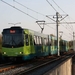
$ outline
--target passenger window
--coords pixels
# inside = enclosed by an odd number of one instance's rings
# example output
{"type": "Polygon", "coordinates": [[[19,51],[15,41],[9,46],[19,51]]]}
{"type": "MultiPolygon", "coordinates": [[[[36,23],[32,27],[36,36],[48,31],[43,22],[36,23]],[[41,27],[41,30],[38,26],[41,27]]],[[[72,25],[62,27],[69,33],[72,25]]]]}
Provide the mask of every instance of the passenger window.
{"type": "Polygon", "coordinates": [[[30,37],[30,45],[33,45],[32,36],[31,34],[30,37]]]}
{"type": "Polygon", "coordinates": [[[53,39],[51,39],[51,46],[53,46],[53,39]]]}
{"type": "Polygon", "coordinates": [[[54,44],[55,42],[55,46],[57,46],[57,40],[55,40],[54,44]]]}
{"type": "Polygon", "coordinates": [[[44,45],[46,45],[46,38],[44,38],[44,45]]]}
{"type": "Polygon", "coordinates": [[[37,35],[37,43],[39,46],[39,37],[37,35]]]}
{"type": "Polygon", "coordinates": [[[28,34],[25,35],[26,46],[30,45],[29,44],[28,34]]]}
{"type": "Polygon", "coordinates": [[[48,38],[47,39],[47,43],[45,44],[49,45],[48,38]]]}
{"type": "Polygon", "coordinates": [[[43,46],[43,38],[41,36],[41,43],[43,46]]]}
{"type": "Polygon", "coordinates": [[[38,44],[37,43],[37,39],[35,35],[34,36],[34,45],[38,44]]]}
{"type": "Polygon", "coordinates": [[[41,37],[39,37],[39,43],[41,46],[41,37]]]}

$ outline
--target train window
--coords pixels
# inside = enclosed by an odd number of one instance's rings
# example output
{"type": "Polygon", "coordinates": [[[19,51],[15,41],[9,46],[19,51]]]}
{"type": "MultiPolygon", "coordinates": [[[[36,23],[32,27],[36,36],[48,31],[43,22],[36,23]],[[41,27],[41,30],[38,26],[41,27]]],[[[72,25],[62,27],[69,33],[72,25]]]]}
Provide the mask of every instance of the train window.
{"type": "Polygon", "coordinates": [[[53,39],[51,39],[51,46],[53,46],[53,39]]]}
{"type": "Polygon", "coordinates": [[[49,45],[49,41],[47,37],[47,45],[49,45]]]}
{"type": "Polygon", "coordinates": [[[45,45],[45,41],[43,37],[42,40],[43,45],[45,45]]]}
{"type": "Polygon", "coordinates": [[[70,41],[69,44],[70,47],[73,46],[73,41],[70,41]]]}
{"type": "Polygon", "coordinates": [[[41,36],[41,43],[43,46],[43,38],[41,36]]]}
{"type": "Polygon", "coordinates": [[[48,43],[48,39],[46,37],[46,46],[48,43]]]}
{"type": "Polygon", "coordinates": [[[67,45],[66,44],[64,40],[63,42],[63,46],[67,45]]]}
{"type": "Polygon", "coordinates": [[[47,41],[45,37],[44,40],[44,45],[46,45],[47,41]]]}
{"type": "Polygon", "coordinates": [[[54,41],[54,47],[55,45],[55,39],[54,41]]]}
{"type": "Polygon", "coordinates": [[[26,34],[25,37],[26,44],[28,47],[29,43],[28,34],[26,34]]]}
{"type": "Polygon", "coordinates": [[[31,34],[30,37],[30,45],[33,45],[32,36],[31,34]]]}
{"type": "Polygon", "coordinates": [[[59,42],[60,46],[63,46],[63,41],[61,39],[59,42]]]}
{"type": "Polygon", "coordinates": [[[37,35],[37,44],[39,44],[39,37],[37,35]]]}
{"type": "Polygon", "coordinates": [[[37,43],[37,39],[35,35],[34,37],[34,45],[38,44],[37,43]]]}
{"type": "Polygon", "coordinates": [[[52,46],[51,45],[51,38],[49,38],[48,43],[48,45],[52,46]]]}
{"type": "Polygon", "coordinates": [[[39,37],[39,44],[41,44],[41,37],[39,37]]]}
{"type": "Polygon", "coordinates": [[[57,45],[57,41],[56,39],[54,43],[55,45],[56,47],[57,45]]]}

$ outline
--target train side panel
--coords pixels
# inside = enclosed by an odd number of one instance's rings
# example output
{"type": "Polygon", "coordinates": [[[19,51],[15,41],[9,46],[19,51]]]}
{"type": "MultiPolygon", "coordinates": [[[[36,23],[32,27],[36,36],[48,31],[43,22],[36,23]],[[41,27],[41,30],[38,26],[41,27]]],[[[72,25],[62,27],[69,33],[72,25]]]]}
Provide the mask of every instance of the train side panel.
{"type": "Polygon", "coordinates": [[[51,55],[56,55],[57,53],[57,44],[55,36],[51,36],[51,48],[50,46],[51,55]]]}
{"type": "Polygon", "coordinates": [[[32,34],[30,34],[29,30],[26,30],[25,28],[24,33],[25,31],[24,40],[24,51],[23,60],[26,60],[34,58],[36,53],[35,52],[35,47],[34,46],[32,34]]]}

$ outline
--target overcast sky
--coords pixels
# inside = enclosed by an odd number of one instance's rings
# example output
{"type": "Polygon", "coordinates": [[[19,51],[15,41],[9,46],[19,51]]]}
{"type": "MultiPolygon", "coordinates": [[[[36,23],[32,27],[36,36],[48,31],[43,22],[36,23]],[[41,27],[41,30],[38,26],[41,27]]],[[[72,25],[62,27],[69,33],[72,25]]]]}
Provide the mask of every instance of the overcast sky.
{"type": "MultiPolygon", "coordinates": [[[[61,22],[59,23],[64,22],[75,22],[75,0],[0,0],[0,33],[2,32],[3,28],[5,28],[13,26],[15,23],[17,27],[18,25],[24,28],[26,28],[40,32],[41,32],[41,30],[39,26],[36,22],[38,20],[43,20],[47,23],[56,23],[45,16],[47,15],[51,15],[49,17],[53,19],[54,20],[55,20],[57,19],[52,17],[56,15],[56,12],[59,12],[62,17],[62,18],[59,18],[59,20],[60,20],[64,17],[68,14],[70,16],[67,16],[64,20],[60,21],[61,22]],[[19,9],[19,10],[16,9],[1,1],[4,1],[15,7],[19,9]],[[19,4],[15,2],[16,1],[22,4],[22,5],[19,4]],[[33,10],[37,12],[35,12],[31,11],[33,10]],[[20,24],[16,24],[17,23],[19,23],[20,21],[20,24]],[[10,24],[10,23],[14,23],[13,24],[10,24]],[[20,10],[22,11],[19,11],[20,10]]],[[[70,24],[64,23],[59,25],[59,31],[62,31],[63,33],[62,38],[67,40],[71,40],[73,39],[72,34],[73,30],[75,33],[75,26],[74,26],[75,24],[70,24]]],[[[43,32],[43,33],[48,34],[52,34],[56,35],[56,24],[47,24],[46,26],[45,24],[45,28],[43,32]]]]}

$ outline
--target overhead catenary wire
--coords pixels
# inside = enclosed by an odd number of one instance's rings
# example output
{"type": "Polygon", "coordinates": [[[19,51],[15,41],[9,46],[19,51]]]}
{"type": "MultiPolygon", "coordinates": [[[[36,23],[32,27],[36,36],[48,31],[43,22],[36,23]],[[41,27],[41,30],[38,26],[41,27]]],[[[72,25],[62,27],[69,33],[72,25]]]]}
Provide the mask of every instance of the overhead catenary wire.
{"type": "MultiPolygon", "coordinates": [[[[13,1],[26,8],[30,10],[43,16],[46,16],[47,18],[47,15],[45,15],[34,10],[30,8],[29,8],[26,6],[22,4],[15,0],[13,0],[13,1]]],[[[54,31],[55,29],[54,28],[48,25],[45,25],[53,29],[54,31]]],[[[51,17],[50,19],[52,20],[51,17]]]]}
{"type": "Polygon", "coordinates": [[[52,0],[57,6],[58,8],[62,10],[66,15],[67,13],[62,9],[61,8],[54,0],[52,0]]]}
{"type": "MultiPolygon", "coordinates": [[[[57,11],[48,0],[46,0],[53,9],[57,12],[57,11]]],[[[53,1],[58,7],[59,8],[66,14],[66,12],[61,9],[56,3],[54,0],[53,1]]],[[[69,30],[64,26],[67,30],[71,32],[70,30],[69,30]]],[[[67,21],[66,23],[68,24],[67,21]]]]}
{"type": "MultiPolygon", "coordinates": [[[[30,15],[21,10],[10,4],[2,0],[1,0],[2,2],[10,6],[23,13],[36,20],[39,20],[30,15]]],[[[45,26],[47,26],[55,30],[54,28],[48,25],[45,26]]]]}
{"type": "MultiPolygon", "coordinates": [[[[71,25],[71,29],[73,30],[73,25],[71,25]]],[[[69,17],[69,21],[71,17],[69,15],[68,19],[69,17]]]]}
{"type": "MultiPolygon", "coordinates": [[[[62,13],[63,11],[66,15],[67,14],[57,3],[53,0],[52,0],[57,6],[61,11],[62,9],[62,13]]],[[[68,24],[69,26],[69,23],[65,21],[67,25],[68,24]]],[[[70,26],[69,28],[71,29],[70,26]]]]}
{"type": "MultiPolygon", "coordinates": [[[[13,1],[22,6],[36,13],[46,17],[48,18],[49,17],[47,15],[43,14],[32,9],[26,6],[15,0],[13,0],[13,1]]],[[[50,18],[49,18],[49,19],[54,20],[50,18]]],[[[53,15],[52,14],[52,16],[53,16],[53,15]]]]}
{"type": "MultiPolygon", "coordinates": [[[[53,9],[57,12],[57,11],[48,0],[46,0],[53,9]]],[[[53,1],[65,14],[66,12],[61,9],[56,3],[54,0],[53,1]]],[[[52,20],[54,21],[53,18],[52,20]]],[[[66,23],[68,24],[67,21],[66,23]]],[[[67,28],[66,27],[66,29],[67,29],[67,28]]],[[[69,31],[70,31],[70,30],[69,29],[69,31]]]]}
{"type": "Polygon", "coordinates": [[[48,0],[46,0],[53,9],[57,12],[57,11],[53,6],[48,0]]]}
{"type": "MultiPolygon", "coordinates": [[[[46,16],[47,18],[47,16],[34,10],[30,8],[29,8],[26,6],[22,4],[15,0],[13,0],[13,1],[22,6],[30,10],[43,16],[46,16]]],[[[54,28],[48,25],[45,25],[53,29],[54,31],[55,29],[54,28]]]]}
{"type": "Polygon", "coordinates": [[[70,32],[72,32],[72,29],[70,27],[68,22],[65,21],[65,23],[68,25],[66,28],[63,24],[63,26],[70,32]],[[68,26],[69,26],[69,28],[67,28],[68,26]],[[70,31],[70,29],[71,29],[71,30],[70,31]]]}
{"type": "MultiPolygon", "coordinates": [[[[47,15],[43,14],[32,9],[22,4],[15,0],[13,0],[13,1],[22,6],[30,10],[43,16],[47,17],[47,15]]],[[[50,19],[52,20],[51,17],[50,19]]],[[[53,29],[52,26],[51,28],[53,29]]]]}
{"type": "MultiPolygon", "coordinates": [[[[36,20],[38,20],[38,19],[28,14],[21,10],[10,4],[2,0],[1,0],[2,2],[10,6],[23,13],[36,20]]],[[[55,29],[54,28],[48,25],[45,25],[53,29],[54,31],[55,29]]]]}
{"type": "Polygon", "coordinates": [[[65,27],[65,25],[62,26],[67,29],[66,30],[68,30],[68,31],[73,33],[73,31],[69,25],[70,22],[69,23],[64,20],[66,24],[67,24],[66,27],[65,27]],[[68,26],[67,25],[68,25],[68,26]],[[68,27],[69,27],[69,28],[68,27]]]}
{"type": "MultiPolygon", "coordinates": [[[[47,17],[47,16],[34,10],[30,8],[29,8],[26,6],[22,4],[15,0],[13,0],[13,1],[22,6],[34,12],[47,17]]],[[[50,27],[55,30],[54,28],[48,25],[45,25],[49,27],[50,27]]],[[[50,19],[52,20],[51,17],[50,19]]]]}
{"type": "Polygon", "coordinates": [[[13,1],[22,6],[30,10],[43,16],[47,16],[43,14],[32,9],[22,4],[15,0],[13,0],[13,1]]]}
{"type": "MultiPolygon", "coordinates": [[[[70,32],[72,32],[68,29],[63,25],[64,29],[65,28],[70,32]]],[[[45,23],[48,24],[56,24],[54,23],[45,23]]],[[[65,22],[64,23],[68,24],[69,23],[65,22]]],[[[52,20],[56,22],[56,21],[52,19],[52,20]]],[[[63,24],[63,22],[61,23],[59,24],[63,24]]],[[[50,18],[50,17],[49,16],[49,18],[50,18]]]]}
{"type": "MultiPolygon", "coordinates": [[[[69,38],[72,38],[70,36],[65,33],[64,34],[65,36],[69,38]]],[[[57,30],[49,25],[46,25],[49,27],[56,31],[57,30]]],[[[71,33],[69,34],[73,36],[71,33]]],[[[66,27],[65,26],[65,28],[66,28],[66,27]]]]}
{"type": "MultiPolygon", "coordinates": [[[[63,25],[64,29],[65,28],[70,32],[72,32],[68,29],[63,25]]],[[[63,22],[58,24],[63,24],[64,23],[69,24],[67,22],[63,22]]],[[[48,24],[56,24],[54,23],[45,23],[48,24]]],[[[50,20],[51,18],[47,16],[50,20]]],[[[56,22],[56,21],[52,19],[52,20],[56,22]]]]}
{"type": "MultiPolygon", "coordinates": [[[[30,8],[29,8],[26,6],[22,4],[15,0],[13,0],[13,1],[22,6],[30,10],[43,16],[47,17],[47,16],[34,10],[30,8]]],[[[54,28],[48,25],[45,25],[49,27],[50,27],[55,30],[54,28]]],[[[50,19],[52,20],[51,17],[50,19]]]]}
{"type": "MultiPolygon", "coordinates": [[[[64,33],[65,36],[69,38],[72,38],[68,35],[67,34],[67,33],[64,33]]],[[[72,34],[72,36],[73,36],[73,35],[72,34]]]]}
{"type": "Polygon", "coordinates": [[[49,25],[45,25],[51,28],[56,31],[57,30],[49,25]]]}
{"type": "Polygon", "coordinates": [[[1,0],[2,2],[10,6],[23,13],[36,20],[39,20],[34,17],[28,14],[14,6],[2,0],[1,0]]]}

